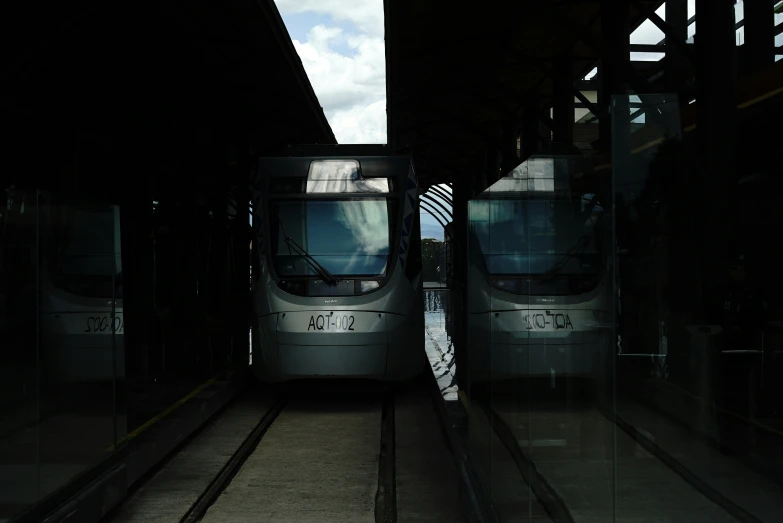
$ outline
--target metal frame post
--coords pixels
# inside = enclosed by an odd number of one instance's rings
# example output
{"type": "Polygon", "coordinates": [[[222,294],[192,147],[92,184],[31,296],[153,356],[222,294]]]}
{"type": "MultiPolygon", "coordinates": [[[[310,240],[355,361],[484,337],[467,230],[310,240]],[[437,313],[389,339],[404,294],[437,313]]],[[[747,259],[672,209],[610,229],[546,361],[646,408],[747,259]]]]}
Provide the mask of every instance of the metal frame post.
{"type": "Polygon", "coordinates": [[[601,4],[601,31],[604,44],[604,53],[601,58],[598,70],[599,83],[598,98],[601,114],[599,118],[599,143],[604,150],[611,150],[611,121],[610,108],[612,95],[625,92],[624,85],[624,74],[629,69],[630,55],[630,0],[604,0],[601,4]]]}
{"type": "Polygon", "coordinates": [[[573,143],[574,113],[575,102],[574,101],[574,90],[573,79],[574,73],[572,56],[569,54],[558,59],[553,70],[553,92],[554,96],[553,105],[553,119],[556,125],[554,133],[554,141],[569,144],[573,143]]]}
{"type": "Polygon", "coordinates": [[[703,293],[709,293],[717,288],[725,277],[725,264],[728,248],[735,238],[737,212],[731,209],[729,201],[737,183],[736,168],[736,97],[734,0],[697,0],[697,11],[699,15],[698,32],[695,38],[698,64],[697,120],[698,126],[698,150],[702,171],[700,178],[703,194],[701,198],[693,195],[692,200],[701,202],[701,212],[694,213],[702,218],[702,255],[703,293]]]}
{"type": "Polygon", "coordinates": [[[750,73],[763,69],[775,63],[775,41],[774,10],[775,0],[744,0],[744,45],[740,47],[742,60],[741,64],[744,72],[750,73]]]}

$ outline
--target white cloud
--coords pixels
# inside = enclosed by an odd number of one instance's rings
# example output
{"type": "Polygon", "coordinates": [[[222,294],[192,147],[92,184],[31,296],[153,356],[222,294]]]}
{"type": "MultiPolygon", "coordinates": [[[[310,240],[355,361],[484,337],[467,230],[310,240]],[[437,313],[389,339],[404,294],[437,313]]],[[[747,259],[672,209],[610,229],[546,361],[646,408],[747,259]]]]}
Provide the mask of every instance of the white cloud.
{"type": "Polygon", "coordinates": [[[361,106],[355,106],[345,110],[335,111],[334,116],[327,115],[339,143],[359,143],[382,144],[386,143],[386,105],[385,100],[380,100],[365,107],[361,106]]]}
{"type": "Polygon", "coordinates": [[[336,21],[348,21],[355,25],[358,30],[377,37],[383,38],[384,28],[383,0],[276,0],[275,2],[282,15],[309,12],[331,16],[336,21]]]}
{"type": "Polygon", "coordinates": [[[346,34],[339,28],[316,25],[308,33],[306,42],[292,40],[314,90],[339,143],[386,143],[385,64],[385,50],[383,37],[346,34]],[[346,45],[354,52],[354,56],[346,56],[333,49],[333,44],[338,42],[346,45]]]}

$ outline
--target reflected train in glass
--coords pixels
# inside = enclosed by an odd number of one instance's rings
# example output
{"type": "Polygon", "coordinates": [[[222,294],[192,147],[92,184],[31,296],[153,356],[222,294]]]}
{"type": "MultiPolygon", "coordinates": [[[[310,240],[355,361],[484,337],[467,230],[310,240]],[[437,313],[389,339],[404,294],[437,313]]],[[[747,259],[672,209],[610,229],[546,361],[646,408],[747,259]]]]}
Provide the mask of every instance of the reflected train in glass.
{"type": "Polygon", "coordinates": [[[597,197],[600,189],[593,176],[585,176],[581,156],[556,156],[552,157],[532,157],[469,202],[469,340],[472,381],[492,381],[523,376],[582,376],[594,374],[604,368],[612,338],[613,278],[609,246],[611,235],[608,213],[597,197]]]}
{"type": "Polygon", "coordinates": [[[63,383],[106,383],[124,375],[124,329],[119,207],[108,203],[64,200],[49,192],[41,191],[38,198],[41,236],[40,277],[40,323],[42,364],[49,379],[63,383]]]}
{"type": "Polygon", "coordinates": [[[325,377],[363,378],[387,381],[406,380],[419,374],[426,364],[424,349],[423,289],[418,211],[417,183],[410,157],[388,157],[384,146],[303,146],[289,149],[289,157],[260,158],[253,196],[253,217],[252,286],[253,292],[252,365],[255,376],[263,382],[277,382],[300,378],[325,377]]]}

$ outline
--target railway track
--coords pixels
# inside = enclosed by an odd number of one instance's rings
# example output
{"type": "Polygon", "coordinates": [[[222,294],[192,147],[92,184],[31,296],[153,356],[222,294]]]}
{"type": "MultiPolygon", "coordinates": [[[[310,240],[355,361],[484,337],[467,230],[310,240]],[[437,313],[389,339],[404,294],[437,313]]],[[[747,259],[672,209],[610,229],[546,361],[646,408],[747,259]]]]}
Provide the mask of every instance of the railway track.
{"type": "Polygon", "coordinates": [[[355,384],[338,390],[320,385],[310,390],[282,388],[259,399],[239,400],[204,428],[204,434],[187,443],[128,498],[121,508],[105,520],[114,523],[127,523],[153,520],[174,523],[306,522],[391,523],[398,521],[452,523],[463,520],[457,500],[457,476],[452,457],[443,436],[426,387],[417,384],[395,388],[373,386],[357,388],[355,384]]]}
{"type": "Polygon", "coordinates": [[[167,459],[165,463],[136,486],[124,503],[103,520],[109,523],[140,523],[153,520],[163,523],[241,523],[245,521],[279,523],[391,523],[398,522],[458,523],[464,520],[459,501],[457,469],[435,412],[430,390],[423,381],[393,387],[373,383],[283,385],[273,390],[254,389],[245,393],[167,459]]]}
{"type": "Polygon", "coordinates": [[[374,521],[378,523],[393,523],[397,520],[396,509],[394,423],[394,400],[391,393],[359,400],[345,397],[315,399],[284,393],[275,400],[269,410],[184,517],[180,523],[243,521],[245,515],[253,514],[256,521],[374,521]]]}
{"type": "Polygon", "coordinates": [[[274,402],[272,406],[215,478],[190,509],[181,519],[181,523],[194,523],[202,520],[207,511],[217,500],[239,471],[250,455],[254,452],[261,440],[285,406],[286,401],[284,397],[281,397],[274,402]]]}

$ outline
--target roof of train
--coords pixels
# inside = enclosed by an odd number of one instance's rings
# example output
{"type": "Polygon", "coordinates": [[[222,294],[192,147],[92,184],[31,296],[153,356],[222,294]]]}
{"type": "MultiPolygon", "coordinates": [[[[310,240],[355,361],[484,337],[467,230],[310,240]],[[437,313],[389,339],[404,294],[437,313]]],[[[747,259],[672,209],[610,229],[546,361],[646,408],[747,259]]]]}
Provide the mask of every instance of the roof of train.
{"type": "Polygon", "coordinates": [[[300,145],[291,145],[287,146],[281,156],[292,157],[363,157],[374,156],[389,157],[393,156],[390,148],[385,144],[302,144],[300,145]]]}

